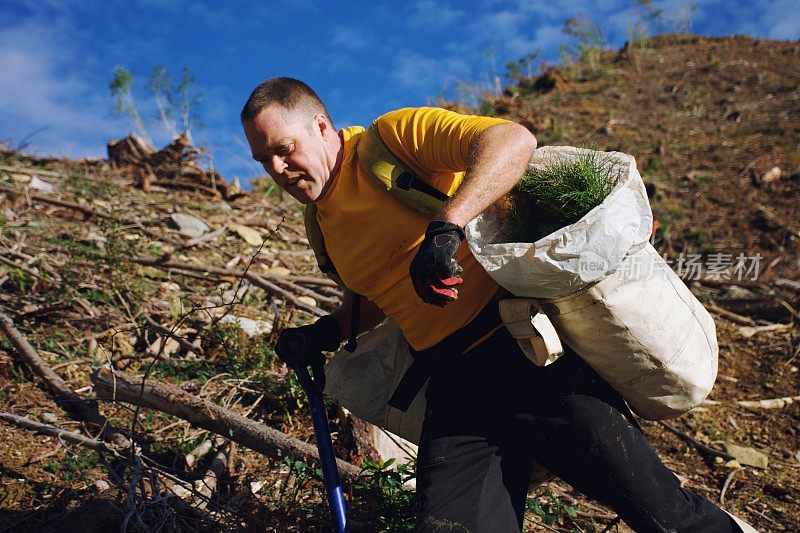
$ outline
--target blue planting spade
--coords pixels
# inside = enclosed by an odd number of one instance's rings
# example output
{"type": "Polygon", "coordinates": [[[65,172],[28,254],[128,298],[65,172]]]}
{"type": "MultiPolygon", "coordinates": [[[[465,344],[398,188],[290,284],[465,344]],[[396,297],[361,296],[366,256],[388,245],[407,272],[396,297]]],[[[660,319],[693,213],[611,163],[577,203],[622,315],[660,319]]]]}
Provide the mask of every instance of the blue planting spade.
{"type": "Polygon", "coordinates": [[[323,479],[331,509],[332,519],[336,533],[344,533],[346,529],[346,507],[344,499],[342,485],[338,473],[323,396],[323,391],[325,386],[324,357],[321,353],[319,358],[315,358],[310,365],[295,369],[299,381],[308,397],[317,446],[323,473],[323,479]]]}

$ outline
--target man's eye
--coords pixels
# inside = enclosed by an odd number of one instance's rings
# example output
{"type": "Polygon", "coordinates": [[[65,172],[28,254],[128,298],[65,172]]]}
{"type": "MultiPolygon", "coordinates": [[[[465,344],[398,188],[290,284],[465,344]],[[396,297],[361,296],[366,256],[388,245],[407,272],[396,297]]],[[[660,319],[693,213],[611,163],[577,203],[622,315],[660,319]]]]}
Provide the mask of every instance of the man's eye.
{"type": "Polygon", "coordinates": [[[290,145],[285,145],[280,147],[276,150],[276,154],[278,155],[285,156],[290,155],[294,148],[294,144],[288,144],[290,145]]]}

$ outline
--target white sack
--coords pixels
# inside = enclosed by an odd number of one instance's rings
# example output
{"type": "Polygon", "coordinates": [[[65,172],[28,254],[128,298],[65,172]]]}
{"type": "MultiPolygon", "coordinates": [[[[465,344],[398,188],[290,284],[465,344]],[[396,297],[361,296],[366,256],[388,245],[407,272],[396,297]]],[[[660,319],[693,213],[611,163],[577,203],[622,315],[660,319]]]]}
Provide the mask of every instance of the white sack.
{"type": "Polygon", "coordinates": [[[334,401],[365,421],[385,429],[415,444],[419,443],[426,406],[425,394],[427,384],[418,394],[407,411],[403,412],[387,405],[398,383],[413,360],[408,344],[398,327],[391,319],[387,319],[384,323],[358,337],[358,346],[352,354],[344,350],[338,351],[326,365],[326,381],[325,394],[334,401]]]}
{"type": "MultiPolygon", "coordinates": [[[[467,241],[476,258],[486,271],[500,284],[517,296],[543,298],[554,297],[579,290],[617,270],[628,253],[641,248],[649,241],[653,220],[645,188],[632,156],[617,152],[604,153],[622,174],[618,183],[603,203],[592,210],[578,222],[550,234],[535,243],[494,243],[494,239],[502,227],[500,221],[490,216],[480,215],[466,226],[467,241]]],[[[548,160],[573,157],[591,151],[572,147],[543,147],[535,151],[529,166],[533,168],[545,165],[548,160]]]]}
{"type": "MultiPolygon", "coordinates": [[[[498,283],[517,296],[535,298],[565,343],[571,347],[617,390],[640,416],[651,419],[661,419],[680,414],[700,403],[710,391],[716,377],[718,350],[713,319],[649,243],[652,225],[652,216],[644,185],[631,156],[614,152],[605,154],[624,172],[609,196],[579,221],[532,243],[494,243],[502,222],[488,214],[478,216],[466,228],[467,241],[477,260],[498,283]]],[[[569,158],[587,151],[570,147],[546,147],[535,151],[530,166],[544,165],[550,158],[569,158]]]]}

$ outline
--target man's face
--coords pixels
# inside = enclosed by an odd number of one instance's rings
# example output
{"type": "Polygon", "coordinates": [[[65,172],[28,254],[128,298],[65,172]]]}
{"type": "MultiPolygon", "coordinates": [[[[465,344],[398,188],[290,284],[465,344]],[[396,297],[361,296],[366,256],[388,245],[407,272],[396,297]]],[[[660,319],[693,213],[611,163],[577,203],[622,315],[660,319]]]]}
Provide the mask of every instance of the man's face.
{"type": "Polygon", "coordinates": [[[264,168],[278,185],[303,204],[313,203],[326,191],[332,167],[326,144],[327,136],[336,134],[322,113],[312,118],[300,112],[290,112],[277,105],[271,105],[263,110],[252,120],[246,120],[243,125],[254,159],[262,164],[264,168]]]}

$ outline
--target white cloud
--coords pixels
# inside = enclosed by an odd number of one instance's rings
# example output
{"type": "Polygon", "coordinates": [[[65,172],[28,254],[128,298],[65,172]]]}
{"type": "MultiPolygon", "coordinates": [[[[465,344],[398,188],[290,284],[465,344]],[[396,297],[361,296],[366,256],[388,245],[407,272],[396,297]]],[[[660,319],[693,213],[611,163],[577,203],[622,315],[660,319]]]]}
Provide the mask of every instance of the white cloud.
{"type": "Polygon", "coordinates": [[[0,136],[17,142],[26,134],[45,125],[47,130],[33,139],[31,144],[52,152],[83,156],[85,151],[96,154],[102,153],[105,141],[90,141],[89,137],[103,136],[107,140],[116,129],[112,127],[115,122],[108,117],[108,97],[101,93],[106,87],[92,87],[81,75],[74,62],[76,54],[57,37],[50,27],[32,23],[27,23],[14,27],[0,30],[0,69],[3,73],[0,83],[0,122],[3,126],[0,136]]]}
{"type": "Polygon", "coordinates": [[[405,21],[409,28],[414,28],[429,29],[429,31],[439,30],[452,25],[463,18],[465,14],[461,11],[450,7],[441,2],[432,0],[420,0],[414,4],[412,13],[405,21]]]}
{"type": "Polygon", "coordinates": [[[350,50],[359,50],[363,49],[368,45],[370,40],[367,33],[352,26],[346,25],[335,25],[330,31],[331,44],[338,47],[350,50]]]}
{"type": "Polygon", "coordinates": [[[469,76],[471,69],[467,61],[463,58],[453,56],[436,59],[413,52],[400,52],[397,57],[393,71],[393,78],[400,84],[408,88],[431,91],[438,89],[443,80],[451,78],[465,78],[469,76]]]}

